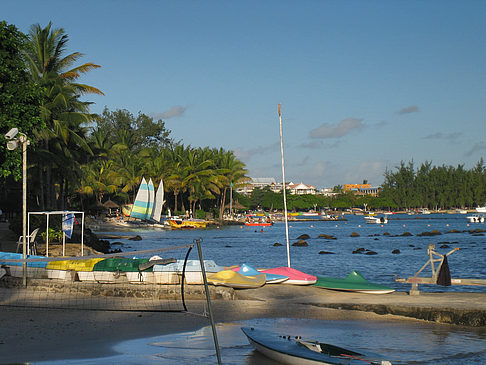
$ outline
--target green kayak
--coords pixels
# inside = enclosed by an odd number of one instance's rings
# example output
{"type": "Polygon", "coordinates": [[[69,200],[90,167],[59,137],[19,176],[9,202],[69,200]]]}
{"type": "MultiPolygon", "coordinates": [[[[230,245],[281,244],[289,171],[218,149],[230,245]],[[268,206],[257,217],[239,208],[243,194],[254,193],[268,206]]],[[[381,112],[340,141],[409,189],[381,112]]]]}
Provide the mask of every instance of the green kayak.
{"type": "Polygon", "coordinates": [[[317,276],[317,282],[313,285],[321,288],[326,289],[364,293],[375,294],[385,294],[390,293],[396,290],[379,284],[372,283],[366,280],[358,271],[353,271],[344,279],[329,277],[317,276]]]}

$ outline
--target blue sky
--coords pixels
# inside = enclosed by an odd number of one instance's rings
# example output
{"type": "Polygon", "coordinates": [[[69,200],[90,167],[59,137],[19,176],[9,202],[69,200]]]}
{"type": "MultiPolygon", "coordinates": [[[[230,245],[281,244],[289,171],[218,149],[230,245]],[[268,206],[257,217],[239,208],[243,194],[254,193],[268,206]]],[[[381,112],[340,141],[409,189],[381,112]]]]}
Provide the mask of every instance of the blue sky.
{"type": "Polygon", "coordinates": [[[106,95],[86,97],[93,102],[92,112],[101,112],[105,106],[111,110],[126,109],[135,114],[139,112],[163,119],[175,139],[194,146],[223,147],[234,151],[246,165],[251,177],[274,177],[281,182],[281,170],[277,105],[281,102],[282,108],[287,180],[325,187],[367,180],[374,185],[382,184],[385,169],[393,170],[401,161],[414,161],[417,167],[426,160],[434,164],[473,167],[486,152],[486,1],[389,1],[385,0],[301,1],[107,1],[34,1],[2,0],[0,18],[27,33],[32,23],[44,26],[51,20],[55,27],[62,27],[70,37],[69,50],[85,53],[80,62],[92,62],[103,66],[83,77],[82,82],[98,87],[106,95]]]}

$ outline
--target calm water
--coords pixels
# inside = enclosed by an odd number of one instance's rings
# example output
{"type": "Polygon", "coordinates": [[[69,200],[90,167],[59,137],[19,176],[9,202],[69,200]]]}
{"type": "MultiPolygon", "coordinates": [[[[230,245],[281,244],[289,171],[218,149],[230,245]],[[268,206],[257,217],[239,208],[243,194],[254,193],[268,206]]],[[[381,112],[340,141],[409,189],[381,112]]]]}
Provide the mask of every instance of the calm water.
{"type": "MultiPolygon", "coordinates": [[[[395,364],[417,364],[430,365],[453,364],[486,364],[486,330],[464,330],[436,324],[371,321],[335,321],[291,319],[282,318],[280,319],[257,319],[248,321],[220,324],[217,328],[222,360],[223,364],[250,365],[277,364],[254,350],[240,329],[241,326],[251,326],[268,329],[281,334],[297,335],[359,350],[378,353],[395,364]]],[[[121,343],[113,348],[119,355],[104,358],[50,362],[50,364],[82,364],[86,365],[99,364],[195,364],[208,365],[217,363],[212,337],[211,329],[209,326],[196,331],[128,341],[121,343]]]]}
{"type": "MultiPolygon", "coordinates": [[[[291,247],[292,267],[308,273],[339,277],[344,277],[352,270],[358,270],[368,279],[406,292],[411,285],[395,283],[394,274],[404,277],[412,276],[427,260],[427,246],[434,242],[437,251],[444,254],[456,247],[461,249],[448,257],[452,277],[473,278],[486,278],[484,259],[486,252],[486,237],[482,234],[472,234],[467,231],[479,228],[486,229],[486,224],[468,224],[464,215],[433,215],[423,216],[394,215],[385,226],[366,224],[362,216],[347,216],[348,221],[328,222],[292,222],[290,230],[290,243],[295,242],[300,234],[309,234],[308,247],[291,247]],[[373,256],[351,253],[358,248],[365,248],[379,253],[373,256]],[[437,229],[442,235],[430,237],[418,237],[420,233],[437,229]],[[317,238],[319,234],[334,235],[336,240],[317,238]],[[413,237],[395,237],[409,231],[413,237]],[[359,233],[360,237],[349,237],[353,231],[359,233]],[[319,251],[329,251],[335,254],[323,255],[319,251]],[[401,254],[392,254],[393,249],[399,249],[401,254]],[[455,229],[462,233],[446,233],[455,229]],[[439,248],[447,244],[450,248],[439,248]]],[[[218,334],[224,364],[275,364],[252,349],[239,327],[243,325],[269,329],[282,334],[298,335],[355,349],[379,353],[394,363],[407,364],[486,364],[486,330],[462,328],[423,322],[335,321],[278,318],[274,319],[256,319],[242,322],[218,324],[218,334]]],[[[174,231],[156,230],[138,230],[120,233],[143,236],[141,241],[117,240],[124,244],[118,247],[125,251],[139,250],[187,244],[198,238],[202,239],[204,259],[214,259],[220,265],[227,266],[246,262],[258,267],[286,266],[287,262],[286,246],[274,247],[275,242],[285,243],[284,223],[278,223],[261,232],[259,228],[234,226],[219,229],[174,231]]],[[[60,364],[96,364],[100,363],[159,364],[215,364],[216,359],[210,326],[197,331],[122,342],[113,348],[119,355],[105,358],[53,362],[60,364]]],[[[422,285],[420,289],[424,291],[486,291],[486,287],[443,287],[422,285]]],[[[194,249],[190,258],[198,258],[194,249]]],[[[171,253],[165,253],[164,257],[171,257],[171,253]]],[[[180,258],[180,252],[173,256],[180,258]]]]}
{"type": "MultiPolygon", "coordinates": [[[[365,224],[363,216],[347,216],[347,221],[290,222],[290,243],[294,243],[301,234],[309,234],[308,247],[290,247],[291,266],[306,273],[337,277],[345,277],[353,270],[358,270],[366,279],[408,292],[410,285],[394,282],[395,276],[403,277],[413,276],[428,261],[427,246],[431,243],[435,244],[437,253],[445,254],[457,246],[461,249],[448,257],[449,267],[453,278],[486,278],[486,266],[483,259],[486,254],[486,237],[484,233],[472,234],[468,231],[478,228],[486,229],[486,224],[468,224],[464,215],[446,214],[433,214],[423,216],[393,215],[387,224],[382,226],[374,224],[365,224]],[[357,248],[363,248],[377,252],[377,255],[352,254],[357,248]],[[442,234],[430,237],[420,237],[416,234],[438,230],[442,234]],[[333,235],[337,240],[318,238],[319,234],[333,235]],[[408,237],[398,236],[407,231],[413,235],[408,237]],[[392,254],[393,249],[400,249],[400,254],[392,254]],[[332,254],[319,254],[320,250],[334,253],[332,254]],[[354,232],[358,233],[360,237],[349,237],[354,232]],[[452,230],[456,230],[462,233],[446,233],[452,230]],[[450,247],[439,248],[445,245],[450,247]]],[[[224,266],[247,263],[257,267],[274,267],[287,265],[287,254],[285,244],[285,224],[277,223],[273,226],[264,228],[263,232],[257,227],[234,226],[202,230],[134,230],[124,234],[137,234],[143,237],[142,241],[114,240],[124,243],[120,248],[125,251],[167,247],[192,243],[194,239],[201,238],[204,258],[215,260],[217,264],[224,266]],[[273,247],[275,242],[283,243],[285,246],[273,247]]],[[[420,291],[486,291],[486,287],[459,286],[443,287],[428,285],[420,285],[420,291]]],[[[197,259],[197,253],[194,249],[190,258],[197,259]]],[[[425,274],[430,275],[430,269],[425,274]]]]}

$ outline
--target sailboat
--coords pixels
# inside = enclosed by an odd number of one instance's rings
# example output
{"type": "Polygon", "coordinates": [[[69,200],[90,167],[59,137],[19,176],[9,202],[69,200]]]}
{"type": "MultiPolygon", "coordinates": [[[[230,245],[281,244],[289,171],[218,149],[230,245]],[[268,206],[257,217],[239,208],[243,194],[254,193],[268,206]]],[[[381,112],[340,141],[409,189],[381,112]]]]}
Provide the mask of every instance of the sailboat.
{"type": "Polygon", "coordinates": [[[151,219],[153,209],[154,197],[154,188],[152,180],[150,179],[148,184],[143,176],[142,177],[142,181],[138,191],[130,214],[130,218],[141,219],[139,220],[147,221],[151,219]]]}
{"type": "Polygon", "coordinates": [[[164,197],[164,189],[163,182],[161,179],[156,193],[155,194],[152,213],[150,219],[154,228],[171,228],[167,223],[161,222],[161,218],[162,208],[165,202],[164,197]]]}

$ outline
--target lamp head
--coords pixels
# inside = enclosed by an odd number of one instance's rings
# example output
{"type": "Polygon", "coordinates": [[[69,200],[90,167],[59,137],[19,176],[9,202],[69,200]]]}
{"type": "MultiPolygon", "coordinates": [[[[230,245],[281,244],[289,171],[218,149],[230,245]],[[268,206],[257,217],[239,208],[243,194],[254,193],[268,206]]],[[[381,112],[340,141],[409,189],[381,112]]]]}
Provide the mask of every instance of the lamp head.
{"type": "Polygon", "coordinates": [[[7,143],[7,149],[10,150],[15,150],[18,146],[18,140],[9,140],[7,143]]]}
{"type": "Polygon", "coordinates": [[[11,128],[7,134],[5,134],[5,138],[9,140],[13,139],[18,133],[18,128],[12,128],[12,130],[11,128]]]}

